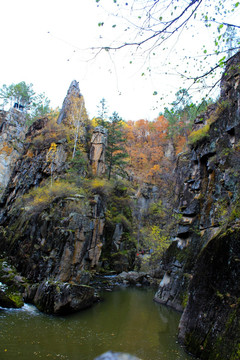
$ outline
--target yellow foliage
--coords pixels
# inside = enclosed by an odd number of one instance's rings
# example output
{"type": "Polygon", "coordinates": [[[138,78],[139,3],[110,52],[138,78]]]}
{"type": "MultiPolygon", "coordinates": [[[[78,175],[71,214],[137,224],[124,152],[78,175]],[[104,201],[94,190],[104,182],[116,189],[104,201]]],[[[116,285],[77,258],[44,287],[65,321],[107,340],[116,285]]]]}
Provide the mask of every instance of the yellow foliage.
{"type": "Polygon", "coordinates": [[[188,139],[190,144],[194,145],[195,144],[200,141],[209,137],[209,132],[210,126],[211,125],[207,124],[205,126],[199,129],[194,131],[191,133],[190,134],[188,139]]]}
{"type": "Polygon", "coordinates": [[[170,239],[168,235],[164,233],[164,231],[157,226],[155,225],[148,228],[143,228],[142,227],[141,232],[144,238],[144,247],[147,248],[151,249],[151,259],[154,261],[160,259],[163,254],[169,246],[171,242],[170,243],[170,239]]]}
{"type": "Polygon", "coordinates": [[[94,179],[89,181],[85,183],[87,190],[94,194],[98,194],[104,196],[108,196],[111,191],[112,187],[112,183],[106,180],[107,179],[96,178],[94,179]]]}
{"type": "Polygon", "coordinates": [[[31,158],[33,158],[34,154],[32,151],[33,150],[28,150],[25,156],[31,158]]]}
{"type": "Polygon", "coordinates": [[[46,158],[47,161],[52,161],[54,160],[57,149],[57,144],[53,142],[52,144],[51,142],[51,145],[48,151],[46,158]]]}
{"type": "Polygon", "coordinates": [[[94,128],[98,126],[98,122],[99,118],[95,117],[91,120],[91,124],[93,128],[94,126],[94,128]]]}
{"type": "Polygon", "coordinates": [[[62,180],[62,181],[57,180],[53,182],[52,187],[49,184],[30,190],[29,193],[24,195],[21,200],[23,203],[25,210],[29,212],[39,212],[43,210],[49,206],[54,200],[71,196],[78,194],[80,189],[74,185],[68,182],[62,180]]]}
{"type": "Polygon", "coordinates": [[[95,178],[95,179],[91,181],[91,188],[94,189],[101,188],[105,186],[106,186],[106,181],[105,179],[95,178]]]}
{"type": "Polygon", "coordinates": [[[66,126],[63,124],[57,124],[56,119],[54,116],[53,118],[49,119],[46,124],[44,128],[42,129],[40,134],[36,136],[32,139],[32,142],[35,147],[38,147],[44,144],[44,145],[49,144],[55,143],[61,139],[70,137],[71,130],[66,126]]]}
{"type": "Polygon", "coordinates": [[[0,148],[0,153],[1,153],[5,152],[8,156],[12,153],[13,149],[13,147],[11,147],[5,142],[3,142],[3,145],[1,149],[0,148]]]}

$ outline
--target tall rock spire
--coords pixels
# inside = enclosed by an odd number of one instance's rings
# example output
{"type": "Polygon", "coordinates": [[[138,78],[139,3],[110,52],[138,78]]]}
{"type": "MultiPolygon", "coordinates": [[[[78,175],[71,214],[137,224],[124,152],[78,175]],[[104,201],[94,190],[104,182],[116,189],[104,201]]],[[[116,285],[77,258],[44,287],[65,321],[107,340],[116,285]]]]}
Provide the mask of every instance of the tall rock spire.
{"type": "Polygon", "coordinates": [[[107,129],[101,126],[99,126],[94,129],[91,141],[90,158],[90,163],[92,167],[92,171],[94,175],[100,176],[104,174],[106,169],[105,158],[105,153],[107,142],[107,129]]]}
{"type": "Polygon", "coordinates": [[[79,84],[75,79],[71,83],[66,96],[63,102],[62,108],[59,116],[57,122],[59,124],[63,124],[69,128],[73,129],[74,139],[74,143],[73,158],[77,149],[77,144],[81,143],[82,144],[86,145],[87,141],[87,137],[89,129],[89,121],[85,106],[84,99],[81,93],[80,94],[79,84]]]}
{"type": "Polygon", "coordinates": [[[57,122],[58,124],[62,123],[65,125],[76,126],[76,124],[84,114],[85,113],[86,114],[85,104],[84,103],[84,99],[81,93],[80,94],[79,83],[75,80],[74,79],[71,83],[66,96],[63,102],[62,108],[59,116],[57,122]]]}

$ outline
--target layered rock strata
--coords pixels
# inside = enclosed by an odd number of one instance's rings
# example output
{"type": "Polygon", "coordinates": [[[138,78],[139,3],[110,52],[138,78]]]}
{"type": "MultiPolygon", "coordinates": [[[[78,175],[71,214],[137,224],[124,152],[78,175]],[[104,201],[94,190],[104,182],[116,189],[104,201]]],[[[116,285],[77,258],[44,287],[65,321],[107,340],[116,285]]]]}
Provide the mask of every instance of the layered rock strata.
{"type": "Polygon", "coordinates": [[[221,96],[218,103],[210,107],[206,113],[196,119],[194,128],[190,138],[190,151],[180,156],[177,169],[178,177],[176,189],[179,197],[179,205],[176,211],[180,218],[175,240],[165,255],[162,265],[165,273],[155,297],[156,300],[184,311],[180,323],[180,339],[190,352],[202,359],[239,359],[240,324],[238,320],[240,315],[239,294],[239,282],[240,268],[239,264],[240,244],[239,240],[240,218],[240,188],[239,184],[240,166],[240,52],[229,60],[221,82],[221,96]]]}
{"type": "Polygon", "coordinates": [[[16,109],[12,108],[8,112],[1,110],[0,113],[0,187],[1,195],[5,189],[8,183],[16,161],[20,156],[23,150],[23,143],[25,138],[25,134],[27,129],[26,122],[26,118],[25,114],[20,111],[16,109]]]}
{"type": "Polygon", "coordinates": [[[106,170],[105,159],[105,155],[107,143],[107,129],[106,129],[101,126],[97,126],[93,131],[92,140],[91,138],[90,159],[90,164],[92,168],[92,174],[96,176],[103,176],[106,170]]]}

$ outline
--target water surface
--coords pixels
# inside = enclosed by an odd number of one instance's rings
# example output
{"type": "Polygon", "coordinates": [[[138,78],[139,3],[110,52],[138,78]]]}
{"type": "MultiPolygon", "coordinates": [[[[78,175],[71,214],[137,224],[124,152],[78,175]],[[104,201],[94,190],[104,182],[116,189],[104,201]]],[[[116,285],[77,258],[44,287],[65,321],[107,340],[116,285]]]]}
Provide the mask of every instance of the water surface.
{"type": "Polygon", "coordinates": [[[193,358],[186,354],[177,342],[177,330],[180,314],[152,301],[154,293],[151,289],[146,290],[135,288],[124,288],[110,293],[105,291],[103,301],[88,309],[67,317],[57,317],[45,315],[36,310],[32,305],[26,305],[20,310],[0,310],[0,359],[7,360],[57,359],[78,360],[92,360],[97,356],[109,350],[127,352],[137,356],[144,360],[185,360],[193,358]]]}

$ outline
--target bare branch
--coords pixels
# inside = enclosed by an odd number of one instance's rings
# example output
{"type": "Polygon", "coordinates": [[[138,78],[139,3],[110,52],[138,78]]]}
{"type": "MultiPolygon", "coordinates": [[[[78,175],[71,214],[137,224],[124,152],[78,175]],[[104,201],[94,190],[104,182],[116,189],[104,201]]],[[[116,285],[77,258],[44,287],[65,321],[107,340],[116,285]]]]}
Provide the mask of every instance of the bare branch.
{"type": "Polygon", "coordinates": [[[116,47],[106,46],[94,48],[91,49],[110,50],[119,50],[125,47],[132,46],[136,46],[138,47],[142,45],[147,42],[148,42],[157,37],[160,37],[160,35],[167,34],[168,36],[160,42],[162,43],[168,39],[176,32],[186,24],[194,14],[195,13],[202,2],[202,0],[192,0],[188,6],[181,12],[181,14],[176,17],[172,20],[164,24],[167,24],[164,28],[158,31],[154,32],[154,34],[145,38],[144,40],[137,42],[133,42],[125,43],[116,47]],[[195,5],[196,5],[189,16],[178,26],[175,29],[171,30],[172,25],[176,23],[181,19],[182,19],[189,9],[193,7],[195,5]]]}

